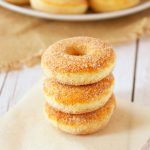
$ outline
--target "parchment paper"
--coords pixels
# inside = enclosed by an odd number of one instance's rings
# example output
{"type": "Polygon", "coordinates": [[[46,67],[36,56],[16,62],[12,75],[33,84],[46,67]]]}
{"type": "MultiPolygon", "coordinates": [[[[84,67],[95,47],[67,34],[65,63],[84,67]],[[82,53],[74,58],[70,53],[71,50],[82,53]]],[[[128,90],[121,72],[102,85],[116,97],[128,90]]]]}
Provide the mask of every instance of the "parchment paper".
{"type": "Polygon", "coordinates": [[[68,134],[58,130],[50,125],[43,112],[44,98],[41,91],[41,83],[33,89],[13,108],[5,115],[0,119],[0,150],[130,150],[140,150],[146,142],[150,136],[150,110],[148,107],[138,106],[135,104],[127,103],[125,99],[121,99],[117,98],[117,108],[108,126],[104,129],[95,134],[83,136],[77,136],[68,134]]]}

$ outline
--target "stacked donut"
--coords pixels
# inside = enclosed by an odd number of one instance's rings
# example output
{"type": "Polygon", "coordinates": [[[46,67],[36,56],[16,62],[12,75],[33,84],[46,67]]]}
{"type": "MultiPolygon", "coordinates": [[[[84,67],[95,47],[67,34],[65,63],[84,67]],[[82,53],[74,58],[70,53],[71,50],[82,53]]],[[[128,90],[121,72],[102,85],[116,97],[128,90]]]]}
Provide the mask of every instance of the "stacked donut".
{"type": "Polygon", "coordinates": [[[7,1],[16,4],[20,5],[25,4],[31,3],[32,8],[42,11],[53,13],[64,14],[79,14],[86,13],[89,8],[96,12],[104,12],[117,10],[124,9],[137,5],[141,0],[104,0],[5,0],[7,1]]]}
{"type": "Polygon", "coordinates": [[[47,77],[44,82],[43,89],[46,101],[45,108],[46,114],[51,124],[60,129],[69,133],[76,134],[87,134],[95,132],[100,129],[104,127],[109,121],[112,115],[115,108],[115,98],[113,94],[114,80],[112,73],[111,73],[114,67],[116,58],[113,50],[110,46],[103,42],[98,39],[93,38],[89,37],[74,37],[57,42],[49,47],[44,53],[42,57],[41,64],[45,74],[47,77]]]}

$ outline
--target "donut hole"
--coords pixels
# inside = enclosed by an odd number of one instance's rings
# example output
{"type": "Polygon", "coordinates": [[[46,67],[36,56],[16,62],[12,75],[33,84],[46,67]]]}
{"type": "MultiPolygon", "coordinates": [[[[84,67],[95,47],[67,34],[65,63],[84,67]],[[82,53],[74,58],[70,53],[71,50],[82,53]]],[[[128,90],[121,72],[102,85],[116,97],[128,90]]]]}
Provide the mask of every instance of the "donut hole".
{"type": "Polygon", "coordinates": [[[85,51],[81,50],[83,49],[79,49],[71,47],[67,49],[66,52],[68,55],[79,56],[81,56],[85,55],[85,51]]]}

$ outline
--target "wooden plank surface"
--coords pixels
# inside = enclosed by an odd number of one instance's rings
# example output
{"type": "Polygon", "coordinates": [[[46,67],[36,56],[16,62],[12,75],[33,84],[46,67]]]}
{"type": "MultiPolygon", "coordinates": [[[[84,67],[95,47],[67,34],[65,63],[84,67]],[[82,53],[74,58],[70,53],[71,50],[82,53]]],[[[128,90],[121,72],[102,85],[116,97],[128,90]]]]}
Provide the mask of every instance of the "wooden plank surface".
{"type": "Polygon", "coordinates": [[[37,67],[29,68],[25,68],[25,69],[21,71],[17,71],[6,73],[1,73],[0,76],[0,116],[7,112],[12,105],[16,104],[18,100],[20,100],[27,91],[40,79],[41,75],[41,70],[40,66],[35,66],[37,67]]]}
{"type": "Polygon", "coordinates": [[[122,45],[114,47],[115,51],[116,49],[117,57],[117,63],[114,72],[116,82],[115,83],[115,93],[117,96],[117,98],[128,101],[131,101],[132,99],[133,82],[134,66],[135,61],[136,47],[136,41],[128,43],[127,43],[124,45],[122,45]]]}
{"type": "Polygon", "coordinates": [[[135,81],[136,79],[135,88],[135,93],[134,100],[137,104],[138,103],[142,104],[146,106],[150,106],[150,37],[146,37],[148,38],[144,38],[139,41],[138,50],[137,65],[136,72],[136,76],[135,81]]]}
{"type": "MultiPolygon", "coordinates": [[[[117,55],[117,63],[114,72],[116,82],[115,83],[115,90],[114,92],[116,96],[117,101],[124,101],[131,102],[132,98],[132,92],[133,84],[132,86],[133,81],[134,65],[135,61],[136,45],[136,41],[128,43],[125,45],[116,46],[113,48],[115,48],[117,55]]],[[[118,117],[119,118],[124,118],[120,123],[118,119],[118,130],[127,130],[128,126],[128,124],[130,121],[130,117],[128,117],[128,114],[124,114],[124,112],[125,111],[121,110],[118,112],[115,113],[120,113],[118,117]]],[[[122,144],[122,148],[128,150],[130,146],[129,132],[125,132],[123,133],[122,134],[122,140],[124,141],[122,144]]],[[[114,141],[117,140],[117,141],[120,139],[115,139],[115,137],[114,136],[114,141]]]]}
{"type": "Polygon", "coordinates": [[[32,69],[33,68],[27,68],[22,71],[19,72],[17,83],[16,88],[14,93],[14,97],[12,105],[16,104],[27,91],[35,85],[33,84],[36,84],[41,77],[42,73],[42,71],[40,67],[41,66],[37,66],[32,69]]]}

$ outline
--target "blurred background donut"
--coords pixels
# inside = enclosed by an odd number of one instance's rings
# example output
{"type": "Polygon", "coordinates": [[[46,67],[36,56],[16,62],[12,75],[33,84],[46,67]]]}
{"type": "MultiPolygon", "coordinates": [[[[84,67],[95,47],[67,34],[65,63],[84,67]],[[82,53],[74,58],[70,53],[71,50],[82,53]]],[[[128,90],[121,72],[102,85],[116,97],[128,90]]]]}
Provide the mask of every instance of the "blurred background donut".
{"type": "Polygon", "coordinates": [[[140,0],[90,0],[89,3],[90,1],[90,5],[93,11],[98,12],[112,11],[124,9],[137,5],[139,2],[140,4],[140,0]]]}
{"type": "Polygon", "coordinates": [[[30,0],[32,8],[43,11],[52,13],[65,14],[80,14],[85,13],[88,7],[87,1],[85,0],[78,0],[74,1],[66,0],[30,0]]]}

